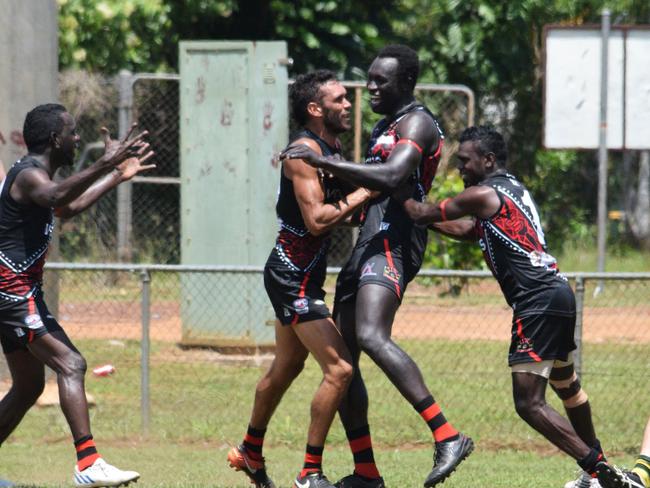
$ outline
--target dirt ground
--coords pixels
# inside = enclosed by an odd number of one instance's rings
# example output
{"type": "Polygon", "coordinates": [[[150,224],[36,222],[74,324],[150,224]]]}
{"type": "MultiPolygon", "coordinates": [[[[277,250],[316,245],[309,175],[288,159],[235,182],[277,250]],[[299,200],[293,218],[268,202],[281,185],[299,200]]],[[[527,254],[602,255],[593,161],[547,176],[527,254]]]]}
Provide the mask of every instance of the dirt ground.
{"type": "MultiPolygon", "coordinates": [[[[473,339],[509,340],[511,313],[507,306],[463,306],[455,307],[428,305],[406,304],[401,307],[396,318],[393,335],[398,338],[421,339],[441,338],[454,340],[473,339]]],[[[141,339],[140,312],[140,303],[129,303],[105,302],[99,307],[92,304],[63,304],[59,312],[60,322],[72,338],[104,338],[141,339]]],[[[650,343],[650,305],[630,307],[587,307],[584,311],[583,341],[599,343],[610,342],[650,343]]],[[[172,302],[157,302],[152,305],[150,326],[151,340],[179,342],[181,338],[180,304],[172,302]]]]}

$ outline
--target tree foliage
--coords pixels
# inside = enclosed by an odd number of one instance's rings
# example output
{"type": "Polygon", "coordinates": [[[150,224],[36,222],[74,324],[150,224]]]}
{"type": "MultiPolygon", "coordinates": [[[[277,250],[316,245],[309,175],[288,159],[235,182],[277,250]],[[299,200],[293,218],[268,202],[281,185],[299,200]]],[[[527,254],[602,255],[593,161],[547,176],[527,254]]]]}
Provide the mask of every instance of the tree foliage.
{"type": "MultiPolygon", "coordinates": [[[[133,71],[177,70],[178,40],[206,39],[287,40],[295,74],[317,67],[333,68],[347,78],[363,78],[368,64],[378,49],[386,43],[403,42],[417,49],[423,63],[421,81],[464,84],[475,90],[479,122],[494,125],[507,136],[510,152],[510,169],[528,185],[541,206],[552,248],[557,249],[566,241],[589,234],[587,224],[593,222],[596,202],[596,154],[587,152],[551,152],[542,149],[542,46],[544,25],[554,23],[577,25],[600,22],[604,0],[520,0],[505,2],[501,0],[358,0],[354,2],[323,0],[60,0],[60,63],[62,68],[74,67],[111,74],[124,67],[133,71]]],[[[606,3],[612,12],[612,23],[650,23],[650,2],[638,0],[613,0],[606,3]]],[[[609,200],[616,205],[624,199],[615,193],[609,200]]],[[[460,256],[450,265],[458,265],[460,260],[472,257],[460,256]]]]}

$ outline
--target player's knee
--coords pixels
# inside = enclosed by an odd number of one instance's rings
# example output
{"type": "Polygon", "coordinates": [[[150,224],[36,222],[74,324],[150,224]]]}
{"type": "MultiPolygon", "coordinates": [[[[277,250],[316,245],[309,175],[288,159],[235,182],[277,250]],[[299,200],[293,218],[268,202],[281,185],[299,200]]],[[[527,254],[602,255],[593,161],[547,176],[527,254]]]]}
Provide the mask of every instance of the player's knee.
{"type": "Polygon", "coordinates": [[[515,409],[517,413],[521,418],[527,422],[529,422],[534,419],[538,415],[540,411],[543,406],[544,402],[532,397],[526,396],[522,396],[518,397],[515,397],[514,401],[515,405],[515,409]]]}
{"type": "Polygon", "coordinates": [[[354,374],[354,370],[351,364],[344,360],[340,359],[335,366],[331,369],[334,382],[340,387],[347,388],[350,383],[352,379],[354,374]]]}
{"type": "Polygon", "coordinates": [[[83,377],[87,370],[87,363],[84,357],[80,354],[76,352],[70,351],[65,357],[63,361],[63,367],[61,373],[67,376],[83,377]]]}
{"type": "Polygon", "coordinates": [[[357,331],[357,342],[362,351],[366,352],[368,354],[372,357],[381,351],[383,347],[385,342],[382,338],[378,336],[377,332],[372,330],[372,328],[366,327],[357,331]]]}
{"type": "Polygon", "coordinates": [[[566,408],[575,408],[588,402],[588,396],[582,388],[578,377],[574,370],[569,377],[553,377],[548,381],[551,387],[561,400],[566,408]]]}

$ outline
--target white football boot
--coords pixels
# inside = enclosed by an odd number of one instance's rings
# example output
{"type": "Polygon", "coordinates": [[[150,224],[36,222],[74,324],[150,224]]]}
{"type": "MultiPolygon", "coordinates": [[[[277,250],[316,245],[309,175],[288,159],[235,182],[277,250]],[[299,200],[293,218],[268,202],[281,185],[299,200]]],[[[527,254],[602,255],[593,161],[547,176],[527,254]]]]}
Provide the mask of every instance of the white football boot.
{"type": "Polygon", "coordinates": [[[131,482],[136,481],[141,475],[134,471],[123,471],[105,462],[102,458],[98,458],[92,465],[80,472],[76,465],[74,469],[74,484],[78,487],[85,487],[89,488],[96,487],[117,487],[123,485],[127,485],[131,482]]]}

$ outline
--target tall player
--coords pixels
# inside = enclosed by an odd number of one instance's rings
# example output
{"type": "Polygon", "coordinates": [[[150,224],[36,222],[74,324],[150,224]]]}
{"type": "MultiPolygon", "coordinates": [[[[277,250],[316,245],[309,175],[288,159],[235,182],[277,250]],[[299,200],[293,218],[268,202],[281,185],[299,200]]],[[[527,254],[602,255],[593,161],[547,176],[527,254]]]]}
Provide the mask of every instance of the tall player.
{"type": "Polygon", "coordinates": [[[365,386],[358,366],[361,351],[365,351],[383,371],[404,397],[422,417],[432,431],[436,446],[435,463],[424,483],[428,488],[444,480],[473,449],[472,440],[456,430],[446,419],[424,382],[421,372],[413,359],[391,339],[393,321],[407,285],[420,269],[427,241],[427,228],[412,223],[399,203],[390,194],[410,178],[416,183],[412,197],[419,201],[424,199],[435,175],[444,138],[436,120],[429,110],[414,99],[414,90],[419,72],[419,61],[416,52],[404,45],[393,45],[383,48],[369,68],[367,85],[372,111],[385,116],[373,129],[364,164],[342,161],[320,155],[307,146],[294,144],[285,151],[282,157],[306,159],[311,165],[324,169],[357,185],[382,191],[365,209],[359,236],[351,257],[339,275],[336,288],[335,315],[354,359],[355,375],[339,410],[353,454],[355,466],[354,473],[339,482],[340,487],[380,488],[384,485],[374,461],[367,417],[368,400],[365,386]]]}
{"type": "Polygon", "coordinates": [[[508,362],[511,369],[515,408],[520,417],[553,444],[575,459],[587,476],[585,480],[578,480],[577,486],[589,486],[599,473],[611,471],[595,433],[587,395],[582,389],[572,361],[576,307],[573,291],[567,281],[559,272],[555,259],[548,253],[537,207],[524,185],[506,171],[507,151],[503,137],[493,129],[486,127],[470,127],[461,134],[458,154],[458,168],[466,188],[461,194],[437,203],[423,203],[410,198],[405,200],[404,207],[410,217],[419,224],[432,224],[433,229],[445,235],[460,239],[478,240],[487,263],[498,282],[507,302],[513,309],[512,331],[508,362]],[[545,393],[548,382],[563,402],[568,418],[564,418],[545,401],[545,393]]]}
{"type": "MultiPolygon", "coordinates": [[[[275,357],[269,369],[258,383],[248,430],[241,445],[232,449],[228,456],[231,467],[246,473],[257,488],[275,488],[274,482],[267,476],[262,450],[265,433],[272,415],[287,389],[303,368],[307,357],[310,352],[323,370],[323,379],[311,403],[311,417],[303,468],[294,482],[295,488],[333,488],[322,472],[322,455],[326,437],[340,402],[352,377],[352,367],[348,350],[323,300],[325,293],[323,289],[330,230],[347,219],[373,196],[367,189],[359,188],[346,195],[337,180],[310,166],[300,158],[286,158],[282,164],[280,187],[276,209],[280,222],[279,234],[265,266],[264,275],[265,286],[277,318],[275,325],[276,343],[275,357]]],[[[306,145],[319,155],[339,157],[340,151],[338,135],[350,128],[350,103],[346,97],[346,91],[331,71],[319,70],[298,77],[289,90],[293,117],[302,129],[294,136],[292,143],[306,145]]]]}
{"type": "Polygon", "coordinates": [[[44,262],[54,225],[53,213],[66,218],[85,210],[112,188],[154,165],[142,165],[154,154],[143,141],[146,131],[129,141],[130,134],[122,141],[111,140],[107,130],[103,128],[105,148],[103,156],[87,168],[61,181],[53,181],[53,176],[59,168],[72,165],[79,138],[76,132],[74,119],[63,106],[56,104],[38,105],[26,115],[23,132],[28,154],[15,163],[8,172],[0,191],[0,340],[12,378],[12,386],[0,403],[0,444],[5,441],[40,395],[44,387],[44,364],[56,373],[61,407],[71,431],[77,455],[77,462],[74,468],[74,482],[76,486],[118,486],[137,479],[139,474],[133,471],[122,471],[104,461],[97,451],[91,431],[84,385],[86,362],[46,306],[41,288],[44,262]]]}

